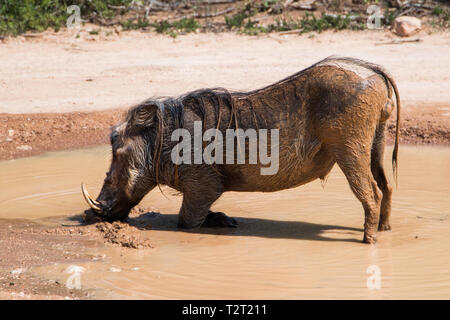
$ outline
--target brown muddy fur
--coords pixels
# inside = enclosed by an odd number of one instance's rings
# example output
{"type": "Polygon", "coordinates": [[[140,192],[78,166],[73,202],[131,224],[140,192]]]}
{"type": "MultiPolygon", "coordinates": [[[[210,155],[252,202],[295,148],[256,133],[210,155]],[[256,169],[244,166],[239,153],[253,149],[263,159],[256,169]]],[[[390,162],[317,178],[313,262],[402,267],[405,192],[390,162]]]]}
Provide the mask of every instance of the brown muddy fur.
{"type": "MultiPolygon", "coordinates": [[[[104,217],[109,220],[125,219],[130,209],[138,203],[151,189],[160,184],[167,185],[183,193],[183,200],[179,215],[179,226],[183,228],[195,228],[203,225],[236,227],[236,221],[222,213],[216,213],[209,211],[212,204],[226,191],[249,191],[270,192],[296,187],[317,179],[325,179],[335,163],[339,165],[346,177],[354,194],[362,203],[365,213],[364,242],[375,243],[377,230],[389,230],[392,188],[386,177],[383,165],[384,137],[386,121],[397,104],[396,136],[393,157],[394,170],[397,162],[400,103],[396,85],[389,74],[380,66],[357,59],[338,57],[330,57],[312,66],[274,84],[252,92],[229,92],[224,89],[201,89],[176,98],[150,99],[130,109],[124,121],[113,128],[111,136],[112,140],[113,157],[111,167],[97,201],[102,205],[104,217]],[[279,171],[272,175],[260,175],[260,169],[267,166],[260,163],[249,165],[247,151],[245,164],[187,164],[175,165],[171,159],[171,150],[179,143],[170,140],[171,134],[176,128],[185,128],[194,136],[194,121],[203,121],[203,130],[217,128],[225,136],[225,129],[279,129],[279,171]],[[396,103],[392,100],[394,92],[396,97],[396,103]]],[[[248,150],[248,138],[244,147],[248,150]]]]}

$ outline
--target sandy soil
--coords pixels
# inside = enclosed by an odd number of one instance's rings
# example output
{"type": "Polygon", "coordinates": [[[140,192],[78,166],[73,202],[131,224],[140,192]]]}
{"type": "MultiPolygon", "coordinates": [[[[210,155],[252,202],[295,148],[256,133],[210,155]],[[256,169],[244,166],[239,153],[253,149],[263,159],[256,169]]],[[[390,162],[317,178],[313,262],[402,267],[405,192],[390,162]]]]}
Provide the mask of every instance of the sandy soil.
{"type": "Polygon", "coordinates": [[[41,225],[26,221],[9,221],[0,223],[0,266],[0,299],[76,299],[89,297],[89,292],[75,289],[69,289],[63,284],[57,281],[50,281],[37,277],[29,272],[29,268],[54,263],[73,263],[86,261],[91,259],[88,255],[81,253],[79,248],[86,245],[87,240],[80,233],[67,235],[57,234],[50,232],[41,225]]]}
{"type": "Polygon", "coordinates": [[[426,103],[449,103],[450,92],[444,84],[450,79],[450,33],[418,34],[423,42],[394,45],[375,45],[394,37],[391,33],[384,31],[351,32],[325,32],[321,34],[287,35],[241,36],[233,33],[205,34],[190,34],[173,39],[169,37],[152,33],[129,32],[106,36],[101,32],[98,36],[87,34],[76,38],[76,30],[57,33],[46,32],[39,38],[17,38],[0,43],[0,69],[2,73],[0,84],[0,113],[17,113],[94,111],[125,107],[154,95],[178,95],[197,88],[222,86],[229,89],[244,90],[254,89],[274,82],[292,74],[332,54],[346,55],[368,60],[385,66],[393,75],[398,85],[405,106],[426,103]]]}
{"type": "Polygon", "coordinates": [[[337,54],[358,57],[382,64],[392,73],[397,82],[403,103],[402,142],[449,145],[450,92],[445,85],[450,80],[450,37],[449,33],[418,34],[423,42],[394,45],[375,45],[394,37],[387,31],[350,32],[330,32],[300,36],[275,34],[253,37],[241,36],[229,33],[211,34],[193,34],[172,38],[152,33],[130,32],[108,33],[105,28],[97,35],[91,35],[88,31],[97,27],[86,25],[83,30],[66,31],[58,33],[46,32],[36,37],[21,37],[3,40],[0,44],[0,68],[2,75],[0,82],[0,160],[36,154],[46,150],[68,149],[107,142],[109,127],[121,117],[121,110],[151,96],[176,95],[202,87],[221,86],[231,89],[248,90],[272,83],[332,54],[337,54]]]}
{"type": "Polygon", "coordinates": [[[131,249],[147,249],[153,247],[150,240],[143,231],[150,230],[152,226],[139,215],[149,212],[138,206],[134,208],[126,222],[119,222],[109,223],[94,219],[88,215],[75,216],[76,223],[70,227],[64,226],[48,227],[43,224],[34,223],[29,221],[0,220],[0,279],[0,299],[88,299],[93,294],[88,290],[69,289],[65,284],[55,280],[51,281],[38,277],[29,270],[34,267],[59,263],[72,264],[80,263],[100,259],[79,249],[88,247],[93,243],[116,246],[131,249]]]}
{"type": "MultiPolygon", "coordinates": [[[[388,32],[329,32],[302,36],[273,34],[268,36],[249,37],[232,34],[196,34],[171,38],[150,33],[136,32],[90,35],[88,25],[77,39],[75,30],[55,34],[48,31],[37,37],[21,37],[0,41],[0,160],[32,155],[51,150],[69,149],[98,144],[107,143],[109,128],[121,118],[125,108],[150,96],[176,95],[201,87],[222,86],[231,89],[247,90],[269,84],[293,73],[331,54],[354,56],[382,64],[392,73],[398,84],[403,104],[401,135],[401,143],[437,144],[450,145],[450,92],[446,85],[450,78],[450,37],[449,33],[419,34],[423,42],[386,46],[375,45],[394,37],[388,32]]],[[[152,241],[137,236],[135,231],[152,227],[136,218],[126,224],[120,223],[111,224],[97,223],[78,228],[46,228],[25,223],[14,223],[14,229],[4,223],[0,223],[0,247],[8,249],[0,251],[0,299],[89,298],[89,292],[70,290],[60,283],[47,281],[25,272],[28,268],[59,262],[75,262],[93,258],[79,251],[86,241],[97,241],[127,248],[152,248],[152,241]]],[[[388,138],[392,140],[394,127],[391,121],[388,138]]]]}

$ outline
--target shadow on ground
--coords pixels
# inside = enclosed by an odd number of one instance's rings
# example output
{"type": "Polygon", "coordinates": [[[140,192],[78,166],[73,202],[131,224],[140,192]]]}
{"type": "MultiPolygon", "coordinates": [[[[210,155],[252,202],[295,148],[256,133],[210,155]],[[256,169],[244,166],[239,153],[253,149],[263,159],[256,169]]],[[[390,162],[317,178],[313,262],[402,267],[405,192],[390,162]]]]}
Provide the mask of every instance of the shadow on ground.
{"type": "Polygon", "coordinates": [[[206,234],[234,236],[245,236],[271,238],[307,240],[328,241],[361,242],[363,229],[357,228],[333,225],[319,224],[297,221],[284,221],[243,217],[234,217],[239,223],[238,228],[210,228],[182,229],[177,227],[178,214],[162,214],[155,212],[148,212],[136,217],[131,217],[126,220],[128,224],[138,227],[141,225],[151,224],[153,230],[206,234]],[[329,230],[338,232],[341,238],[331,238],[322,234],[329,230]],[[351,236],[347,238],[342,238],[343,234],[351,236]]]}

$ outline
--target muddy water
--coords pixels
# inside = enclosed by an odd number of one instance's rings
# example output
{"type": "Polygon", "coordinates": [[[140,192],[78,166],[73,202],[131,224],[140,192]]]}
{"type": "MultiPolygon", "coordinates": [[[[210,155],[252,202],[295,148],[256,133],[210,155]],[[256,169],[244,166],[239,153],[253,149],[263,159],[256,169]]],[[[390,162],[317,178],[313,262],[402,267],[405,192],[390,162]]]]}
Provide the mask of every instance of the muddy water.
{"type": "MultiPolygon", "coordinates": [[[[450,298],[450,252],[449,248],[450,208],[450,148],[401,146],[400,151],[399,189],[394,192],[392,222],[393,231],[379,234],[379,242],[373,246],[362,244],[363,211],[359,203],[352,194],[341,171],[335,166],[324,187],[319,180],[295,189],[270,194],[252,193],[227,193],[215,204],[214,209],[236,217],[240,224],[239,229],[229,230],[206,229],[187,232],[176,229],[176,216],[181,200],[168,189],[164,189],[165,196],[158,190],[153,191],[142,201],[142,207],[163,213],[147,213],[142,217],[154,226],[151,230],[139,231],[151,240],[154,248],[138,250],[99,244],[92,253],[103,258],[79,264],[87,270],[81,275],[82,288],[95,288],[95,298],[143,298],[150,299],[173,298],[215,299],[268,298],[274,299],[353,298],[359,299],[400,298],[450,298]]],[[[93,194],[100,187],[109,162],[108,148],[101,147],[78,151],[51,153],[42,156],[0,163],[0,219],[24,218],[48,225],[77,224],[71,218],[86,208],[79,190],[80,181],[84,180],[93,194]]],[[[66,263],[37,267],[31,271],[45,278],[63,281],[67,280],[66,263]]],[[[392,181],[391,167],[387,160],[387,168],[392,181]]],[[[391,154],[390,148],[385,156],[388,160],[391,154]]]]}

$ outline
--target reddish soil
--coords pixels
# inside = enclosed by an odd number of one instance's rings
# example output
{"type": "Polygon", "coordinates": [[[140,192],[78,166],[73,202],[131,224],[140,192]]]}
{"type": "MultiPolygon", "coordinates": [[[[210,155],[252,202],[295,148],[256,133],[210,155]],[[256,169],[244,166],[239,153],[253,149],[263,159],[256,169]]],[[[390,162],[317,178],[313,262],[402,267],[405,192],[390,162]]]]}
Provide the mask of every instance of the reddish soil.
{"type": "Polygon", "coordinates": [[[60,282],[41,278],[29,272],[29,268],[54,263],[73,263],[92,259],[88,255],[80,253],[79,248],[85,246],[87,240],[79,234],[73,234],[69,236],[47,233],[44,227],[27,221],[9,221],[0,223],[0,265],[0,299],[77,299],[89,297],[89,292],[81,290],[70,289],[60,282]]]}
{"type": "MultiPolygon", "coordinates": [[[[124,110],[109,110],[108,111],[92,112],[56,113],[24,114],[0,114],[0,160],[10,159],[38,154],[42,152],[77,148],[108,143],[109,128],[123,117],[124,110]]],[[[444,106],[436,105],[435,107],[419,108],[410,107],[402,111],[401,130],[400,142],[412,144],[429,144],[450,145],[450,119],[444,106]]],[[[388,142],[392,143],[395,132],[395,112],[391,117],[389,127],[388,142]]]]}
{"type": "Polygon", "coordinates": [[[108,134],[111,126],[121,119],[123,112],[116,110],[110,110],[108,111],[84,113],[80,112],[66,113],[12,114],[0,114],[0,152],[0,160],[9,159],[39,154],[44,151],[49,151],[79,148],[94,145],[103,144],[108,142],[108,134]]]}
{"type": "Polygon", "coordinates": [[[83,215],[79,222],[71,227],[64,226],[48,227],[28,221],[20,221],[6,220],[0,221],[0,279],[0,299],[89,299],[93,293],[87,290],[69,289],[65,284],[55,280],[50,280],[42,278],[30,271],[33,267],[49,265],[55,263],[74,263],[100,259],[99,258],[85,253],[79,248],[84,248],[90,243],[101,243],[131,249],[142,249],[153,248],[150,241],[145,234],[136,231],[151,229],[151,225],[140,216],[149,211],[138,206],[132,210],[126,222],[107,223],[98,220],[94,221],[90,215],[83,215]]]}

